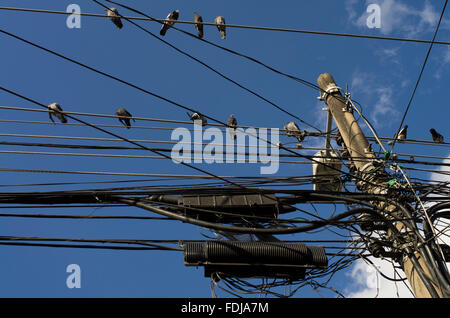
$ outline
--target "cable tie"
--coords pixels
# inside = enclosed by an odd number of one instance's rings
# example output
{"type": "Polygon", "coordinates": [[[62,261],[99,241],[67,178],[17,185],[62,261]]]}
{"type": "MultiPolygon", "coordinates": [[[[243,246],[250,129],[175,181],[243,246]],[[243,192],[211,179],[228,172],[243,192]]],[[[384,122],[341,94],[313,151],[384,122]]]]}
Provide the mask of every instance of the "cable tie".
{"type": "Polygon", "coordinates": [[[389,180],[388,182],[389,186],[393,186],[397,183],[397,179],[394,178],[394,179],[389,180]]]}

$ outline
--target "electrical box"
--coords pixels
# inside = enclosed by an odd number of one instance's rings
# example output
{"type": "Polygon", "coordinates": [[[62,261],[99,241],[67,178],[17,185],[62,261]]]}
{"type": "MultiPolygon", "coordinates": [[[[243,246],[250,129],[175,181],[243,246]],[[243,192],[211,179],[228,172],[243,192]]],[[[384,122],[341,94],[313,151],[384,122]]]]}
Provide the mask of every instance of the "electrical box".
{"type": "Polygon", "coordinates": [[[280,204],[276,196],[272,194],[236,194],[234,195],[185,195],[179,199],[178,204],[180,207],[202,209],[220,212],[225,212],[225,214],[211,215],[211,213],[200,213],[194,210],[185,209],[185,214],[195,214],[197,218],[204,219],[210,219],[218,216],[223,221],[238,219],[246,215],[250,216],[250,215],[274,218],[277,218],[280,213],[283,213],[295,211],[294,207],[284,204],[280,204]]]}
{"type": "Polygon", "coordinates": [[[321,150],[315,154],[313,158],[314,160],[312,164],[313,176],[313,189],[316,191],[324,191],[337,192],[341,191],[342,187],[342,183],[340,177],[341,176],[342,162],[336,152],[332,150],[327,151],[325,150],[321,150]]]}

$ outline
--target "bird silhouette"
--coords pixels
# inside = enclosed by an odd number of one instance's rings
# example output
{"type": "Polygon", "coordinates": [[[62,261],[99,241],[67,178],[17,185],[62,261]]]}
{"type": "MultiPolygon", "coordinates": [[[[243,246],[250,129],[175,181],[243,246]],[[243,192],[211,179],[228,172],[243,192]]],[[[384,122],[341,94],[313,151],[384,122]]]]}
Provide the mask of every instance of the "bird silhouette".
{"type": "Polygon", "coordinates": [[[230,133],[230,134],[233,140],[236,139],[236,133],[237,121],[233,114],[232,113],[228,119],[227,124],[230,128],[231,126],[230,133]]]}
{"type": "Polygon", "coordinates": [[[207,121],[202,114],[197,111],[196,111],[192,114],[187,113],[187,114],[191,120],[195,122],[196,121],[201,120],[202,122],[202,126],[205,126],[207,123],[207,121]]]}
{"type": "Polygon", "coordinates": [[[407,139],[407,133],[408,125],[405,125],[401,130],[394,135],[393,140],[389,141],[388,144],[389,145],[393,145],[394,143],[394,141],[402,143],[407,139]]]}
{"type": "Polygon", "coordinates": [[[49,113],[49,117],[51,120],[51,121],[55,123],[55,122],[52,116],[53,115],[58,118],[61,122],[62,123],[67,123],[67,120],[63,113],[63,111],[61,107],[58,103],[50,103],[52,104],[48,105],[49,113]]]}
{"type": "Polygon", "coordinates": [[[107,10],[106,8],[107,15],[111,21],[115,24],[118,29],[120,29],[124,26],[123,25],[121,21],[120,16],[117,9],[115,8],[108,8],[107,10]]]}
{"type": "Polygon", "coordinates": [[[130,127],[131,129],[131,118],[135,123],[135,120],[129,112],[124,108],[119,108],[115,113],[121,123],[129,129],[130,127]]]}
{"type": "Polygon", "coordinates": [[[283,129],[285,130],[287,136],[289,136],[297,138],[298,141],[301,142],[303,141],[306,134],[306,132],[304,131],[300,131],[299,127],[298,126],[295,122],[291,121],[291,122],[286,123],[283,129]]]}
{"type": "Polygon", "coordinates": [[[179,15],[179,10],[176,10],[171,12],[167,15],[166,20],[163,24],[160,31],[160,35],[163,36],[166,34],[167,30],[171,28],[174,24],[177,19],[178,21],[179,15]]]}
{"type": "Polygon", "coordinates": [[[440,134],[433,128],[432,128],[429,130],[432,136],[433,141],[437,143],[443,143],[444,141],[444,137],[440,134]]]}
{"type": "Polygon", "coordinates": [[[203,21],[201,16],[196,12],[195,11],[194,16],[195,27],[198,33],[198,37],[201,38],[203,38],[204,33],[203,32],[203,21]]]}
{"type": "Polygon", "coordinates": [[[224,39],[226,38],[226,33],[225,20],[223,16],[217,16],[215,19],[215,24],[216,24],[219,31],[221,35],[221,38],[224,39]]]}

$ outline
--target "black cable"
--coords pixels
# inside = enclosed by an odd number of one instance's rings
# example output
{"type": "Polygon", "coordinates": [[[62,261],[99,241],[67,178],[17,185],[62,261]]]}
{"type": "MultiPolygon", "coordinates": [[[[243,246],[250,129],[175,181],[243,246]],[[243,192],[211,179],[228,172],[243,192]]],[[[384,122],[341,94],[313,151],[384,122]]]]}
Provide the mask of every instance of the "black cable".
{"type": "Polygon", "coordinates": [[[135,206],[160,214],[188,223],[212,229],[225,231],[233,233],[269,234],[289,234],[310,231],[326,225],[330,223],[355,214],[366,213],[379,215],[371,209],[365,208],[356,209],[344,212],[329,219],[312,221],[311,224],[299,227],[277,228],[246,228],[239,226],[228,226],[196,219],[184,216],[144,203],[146,201],[119,197],[110,198],[115,201],[135,206]]]}
{"type": "Polygon", "coordinates": [[[43,243],[39,243],[17,242],[6,242],[0,241],[0,245],[26,246],[41,247],[50,247],[73,248],[78,248],[97,249],[101,249],[124,250],[173,250],[182,251],[182,249],[166,248],[147,247],[143,246],[138,247],[134,246],[106,246],[100,245],[78,244],[65,244],[43,243]]]}
{"type": "MultiPolygon", "coordinates": [[[[118,219],[141,220],[173,220],[166,217],[156,217],[134,216],[127,216],[123,215],[115,216],[105,216],[83,215],[73,215],[51,214],[33,214],[11,213],[0,213],[0,217],[5,217],[28,218],[46,218],[69,219],[118,219]]],[[[59,206],[54,207],[58,208],[59,206]]],[[[12,207],[7,207],[10,208],[12,207]]]]}
{"type": "MultiPolygon", "coordinates": [[[[445,1],[439,20],[431,43],[429,47],[424,61],[421,68],[418,79],[417,80],[411,96],[402,117],[398,130],[399,132],[403,125],[405,119],[410,107],[421,79],[422,75],[426,65],[432,48],[440,26],[443,17],[447,4],[448,0],[445,0],[445,1]]],[[[391,147],[391,153],[397,140],[397,138],[395,138],[391,147]]]]}
{"type": "MultiPolygon", "coordinates": [[[[283,108],[271,101],[250,89],[240,84],[234,80],[220,72],[215,69],[202,61],[178,48],[160,37],[154,34],[148,30],[142,27],[138,24],[127,18],[119,14],[119,16],[154,38],[162,42],[178,52],[190,58],[204,66],[218,75],[262,100],[266,102],[288,115],[298,120],[304,124],[320,132],[321,130],[306,122],[297,116],[289,112],[283,108]]],[[[116,2],[106,0],[109,2],[113,3],[129,10],[137,13],[156,21],[156,20],[145,14],[129,7],[116,2]]],[[[196,38],[194,35],[172,26],[172,29],[188,34],[196,38]]],[[[91,0],[106,9],[109,8],[96,0],[91,0]]],[[[202,40],[205,42],[209,42],[210,41],[202,40]]]]}
{"type": "MultiPolygon", "coordinates": [[[[164,157],[167,159],[172,159],[171,157],[164,154],[158,151],[153,150],[140,144],[118,135],[79,119],[71,115],[66,114],[67,117],[84,124],[93,128],[99,130],[122,140],[133,144],[141,148],[151,151],[164,157]]],[[[241,185],[235,183],[219,176],[213,174],[205,170],[196,167],[191,165],[184,162],[180,162],[181,164],[208,175],[226,182],[242,189],[247,189],[241,185]]],[[[45,105],[22,95],[0,86],[0,89],[9,93],[13,95],[21,98],[47,109],[45,105]]],[[[332,169],[340,171],[340,170],[330,166],[332,169]]],[[[1,33],[5,31],[0,30],[1,33]]],[[[313,158],[312,161],[316,161],[313,158]]],[[[28,43],[29,41],[24,40],[28,43]]],[[[293,151],[287,150],[291,152],[293,151]]],[[[44,50],[48,51],[47,49],[44,50]]],[[[55,54],[59,55],[58,53],[55,54]]],[[[297,209],[296,207],[293,208],[297,209]]]]}
{"type": "MultiPolygon", "coordinates": [[[[67,117],[84,124],[88,126],[125,141],[135,145],[141,148],[155,153],[168,159],[172,159],[171,157],[165,154],[147,147],[111,132],[102,128],[96,126],[85,121],[79,119],[71,115],[66,114],[67,117]]],[[[241,186],[233,182],[202,169],[182,161],[179,163],[195,170],[226,182],[230,184],[241,188],[241,186]]],[[[18,97],[26,100],[42,107],[46,109],[48,108],[47,106],[34,100],[0,86],[0,89],[8,93],[18,97]]],[[[0,30],[1,33],[5,31],[0,30]]]]}
{"type": "MultiPolygon", "coordinates": [[[[391,37],[357,34],[330,32],[307,30],[293,29],[269,27],[255,26],[244,25],[226,24],[225,26],[229,28],[238,28],[254,30],[272,31],[318,35],[345,37],[368,39],[385,40],[428,44],[432,41],[427,40],[408,38],[391,37]]],[[[34,12],[56,14],[69,15],[75,13],[64,11],[48,10],[24,8],[4,7],[0,7],[0,10],[20,11],[27,12],[34,12]]],[[[106,19],[107,15],[87,13],[79,13],[80,16],[101,17],[106,19]]],[[[148,19],[137,17],[126,17],[133,20],[154,20],[161,23],[165,20],[161,19],[148,19]]],[[[450,45],[450,42],[442,41],[434,41],[435,44],[446,45],[450,45]]],[[[195,24],[191,21],[184,21],[178,20],[177,23],[182,24],[195,24]]],[[[215,26],[215,23],[202,22],[203,25],[215,26]]]]}
{"type": "MultiPolygon", "coordinates": [[[[176,106],[191,111],[195,111],[188,107],[187,107],[151,92],[138,86],[128,82],[120,79],[114,76],[86,65],[82,63],[51,50],[6,31],[0,29],[0,33],[2,33],[28,44],[73,63],[107,77],[120,82],[121,83],[134,88],[140,91],[163,100],[176,106]]],[[[319,162],[316,160],[312,159],[313,162],[316,162],[331,169],[352,177],[353,178],[358,178],[358,177],[327,164],[319,162]]],[[[48,108],[41,103],[36,102],[19,94],[3,88],[1,88],[9,93],[39,105],[48,108]]],[[[304,158],[304,155],[293,151],[282,146],[278,147],[289,152],[297,155],[304,158]]],[[[214,121],[218,123],[228,127],[228,125],[220,121],[206,115],[203,116],[214,121]]],[[[87,123],[67,114],[66,116],[75,120],[83,123],[87,123]]],[[[103,131],[107,131],[99,127],[90,124],[90,126],[103,131]]],[[[124,140],[124,137],[123,137],[110,133],[117,138],[124,140]]],[[[136,142],[128,141],[136,145],[138,145],[136,142]]],[[[180,163],[184,165],[191,166],[183,162],[180,163]]],[[[370,183],[370,182],[360,179],[366,183],[370,183]]],[[[262,139],[258,136],[256,136],[258,140],[262,139]]],[[[267,139],[263,141],[268,142],[267,139]]],[[[194,169],[200,169],[195,167],[194,167],[194,169]]]]}

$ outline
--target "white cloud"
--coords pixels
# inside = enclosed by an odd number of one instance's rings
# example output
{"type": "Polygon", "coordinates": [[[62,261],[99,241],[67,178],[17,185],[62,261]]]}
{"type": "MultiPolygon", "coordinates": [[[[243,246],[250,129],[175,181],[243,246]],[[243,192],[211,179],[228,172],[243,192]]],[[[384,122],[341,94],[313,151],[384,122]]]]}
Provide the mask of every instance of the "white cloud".
{"type": "Polygon", "coordinates": [[[369,258],[374,264],[375,268],[362,260],[358,260],[354,265],[351,272],[347,275],[352,279],[352,283],[347,288],[344,292],[345,296],[351,298],[411,298],[413,296],[409,290],[409,283],[406,281],[399,281],[395,282],[387,279],[380,275],[379,272],[391,278],[400,279],[404,278],[404,274],[401,270],[396,273],[391,262],[371,257],[369,258]]]}
{"type": "Polygon", "coordinates": [[[356,12],[355,6],[358,2],[360,0],[347,0],[345,3],[345,8],[349,16],[349,20],[351,21],[355,20],[358,15],[357,10],[356,12]]]}
{"type": "Polygon", "coordinates": [[[354,0],[346,0],[346,10],[349,16],[349,20],[352,24],[361,28],[367,28],[366,20],[369,15],[365,10],[370,3],[379,4],[381,11],[381,25],[380,32],[386,35],[396,32],[406,33],[406,36],[414,36],[420,33],[433,30],[436,25],[440,15],[428,0],[425,1],[421,9],[410,6],[408,2],[397,0],[366,0],[366,5],[363,12],[357,13],[355,6],[358,2],[354,0]]]}
{"type": "MultiPolygon", "coordinates": [[[[445,244],[450,245],[450,228],[447,227],[449,222],[436,222],[435,225],[436,232],[440,232],[442,231],[444,235],[440,235],[438,240],[440,244],[445,244]]],[[[431,181],[444,182],[450,182],[450,166],[441,166],[438,172],[445,172],[441,173],[435,172],[436,173],[431,173],[430,178],[431,181]]],[[[444,161],[443,159],[443,163],[450,164],[450,153],[444,161]]],[[[448,267],[450,271],[450,263],[447,263],[447,267],[448,267]]]]}
{"type": "Polygon", "coordinates": [[[448,68],[446,67],[450,62],[450,46],[447,46],[443,51],[439,51],[440,54],[435,59],[438,63],[438,68],[437,66],[436,70],[433,75],[436,79],[440,79],[443,73],[446,74],[448,68]]]}
{"type": "Polygon", "coordinates": [[[382,127],[386,125],[385,119],[388,114],[391,118],[399,116],[399,112],[395,108],[394,97],[395,87],[384,84],[382,81],[377,81],[376,75],[365,72],[355,71],[352,77],[351,88],[355,99],[359,100],[362,95],[367,102],[361,103],[366,106],[362,109],[363,113],[371,122],[376,127],[382,127]]]}
{"type": "Polygon", "coordinates": [[[381,62],[389,62],[393,63],[397,65],[401,65],[401,56],[399,56],[399,53],[400,47],[395,47],[391,48],[381,48],[374,51],[375,55],[379,57],[381,62]]]}
{"type": "Polygon", "coordinates": [[[446,64],[450,62],[450,46],[449,46],[447,47],[446,48],[446,49],[444,53],[443,59],[443,63],[446,64]]]}
{"type": "MultiPolygon", "coordinates": [[[[442,172],[447,173],[449,174],[437,173],[439,172],[432,173],[431,172],[430,179],[431,181],[446,182],[450,182],[450,168],[447,166],[440,166],[440,167],[439,171],[442,172]]],[[[450,164],[450,155],[445,159],[444,159],[443,163],[450,164]]]]}
{"type": "Polygon", "coordinates": [[[376,52],[376,54],[386,57],[396,57],[398,54],[398,50],[399,52],[400,47],[396,47],[394,48],[389,48],[381,49],[376,52]]]}

